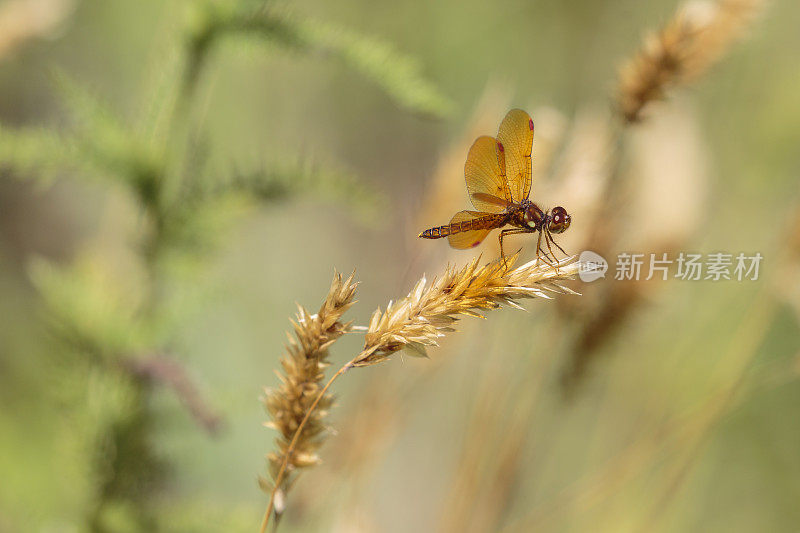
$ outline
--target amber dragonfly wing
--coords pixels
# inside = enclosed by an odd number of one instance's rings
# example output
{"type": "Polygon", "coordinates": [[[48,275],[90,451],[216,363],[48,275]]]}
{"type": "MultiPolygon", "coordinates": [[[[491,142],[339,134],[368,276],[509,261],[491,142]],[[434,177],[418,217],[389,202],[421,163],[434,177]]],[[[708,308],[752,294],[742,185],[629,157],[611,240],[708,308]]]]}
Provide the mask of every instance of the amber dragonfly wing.
{"type": "Polygon", "coordinates": [[[480,195],[484,194],[492,197],[496,197],[511,202],[512,198],[506,177],[506,166],[503,146],[493,137],[481,136],[474,142],[469,151],[464,169],[466,184],[471,200],[477,210],[489,213],[500,213],[505,208],[495,203],[485,201],[480,195]]]}
{"type": "Polygon", "coordinates": [[[507,113],[500,126],[497,139],[504,148],[506,173],[507,180],[512,202],[519,203],[528,198],[530,193],[532,181],[532,162],[531,158],[534,129],[533,121],[526,111],[519,109],[513,109],[507,113]]]}

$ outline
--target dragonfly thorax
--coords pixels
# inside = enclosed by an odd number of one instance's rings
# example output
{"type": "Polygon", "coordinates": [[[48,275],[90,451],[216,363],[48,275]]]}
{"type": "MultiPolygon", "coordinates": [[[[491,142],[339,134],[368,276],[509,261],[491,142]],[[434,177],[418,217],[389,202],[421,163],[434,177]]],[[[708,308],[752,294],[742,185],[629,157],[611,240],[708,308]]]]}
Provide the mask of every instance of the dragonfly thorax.
{"type": "Polygon", "coordinates": [[[545,218],[545,214],[539,207],[529,200],[527,200],[521,204],[523,224],[528,227],[539,230],[545,218]]]}

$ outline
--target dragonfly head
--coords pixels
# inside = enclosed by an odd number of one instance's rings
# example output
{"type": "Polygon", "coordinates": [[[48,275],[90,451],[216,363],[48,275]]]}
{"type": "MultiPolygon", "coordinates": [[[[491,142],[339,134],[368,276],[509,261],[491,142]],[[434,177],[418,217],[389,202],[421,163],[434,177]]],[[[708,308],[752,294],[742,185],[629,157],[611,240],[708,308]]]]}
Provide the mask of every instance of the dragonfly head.
{"type": "Polygon", "coordinates": [[[550,233],[557,234],[563,233],[565,231],[569,228],[571,221],[571,217],[563,207],[559,206],[553,208],[548,217],[548,221],[547,228],[550,233]]]}

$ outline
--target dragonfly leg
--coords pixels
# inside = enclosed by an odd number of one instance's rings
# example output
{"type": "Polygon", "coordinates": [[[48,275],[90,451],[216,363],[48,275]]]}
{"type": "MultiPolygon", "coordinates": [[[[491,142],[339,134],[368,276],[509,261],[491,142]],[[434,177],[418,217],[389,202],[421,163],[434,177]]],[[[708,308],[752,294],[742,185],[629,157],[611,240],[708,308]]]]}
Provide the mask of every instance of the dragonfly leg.
{"type": "Polygon", "coordinates": [[[565,256],[568,256],[569,255],[563,248],[558,245],[552,236],[553,235],[548,234],[551,243],[557,247],[565,256]]]}
{"type": "Polygon", "coordinates": [[[499,238],[501,257],[505,263],[505,255],[503,249],[503,239],[505,235],[524,233],[529,233],[526,230],[517,228],[501,230],[499,238]]]}
{"type": "Polygon", "coordinates": [[[558,274],[558,272],[557,259],[554,253],[550,244],[552,242],[552,237],[548,231],[545,236],[545,241],[548,248],[548,250],[553,260],[556,264],[554,268],[558,274]]]}
{"type": "Polygon", "coordinates": [[[537,261],[541,259],[544,262],[553,268],[553,264],[546,258],[548,257],[546,253],[543,253],[543,250],[541,248],[541,241],[544,230],[540,230],[539,235],[537,241],[537,261]]]}

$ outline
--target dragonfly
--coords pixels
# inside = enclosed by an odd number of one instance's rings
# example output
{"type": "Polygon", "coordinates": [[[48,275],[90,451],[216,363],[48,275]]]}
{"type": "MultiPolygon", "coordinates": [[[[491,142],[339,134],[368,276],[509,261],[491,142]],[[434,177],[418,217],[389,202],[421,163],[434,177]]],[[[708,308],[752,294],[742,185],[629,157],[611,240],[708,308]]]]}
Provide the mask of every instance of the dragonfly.
{"type": "Polygon", "coordinates": [[[432,227],[420,233],[419,238],[432,239],[447,238],[451,247],[458,249],[476,248],[494,229],[500,229],[499,238],[501,257],[505,257],[503,250],[503,240],[506,235],[538,232],[537,249],[537,259],[543,252],[546,263],[548,257],[555,258],[551,244],[567,254],[553,239],[553,234],[561,234],[570,227],[571,217],[564,207],[558,206],[550,210],[544,210],[529,199],[532,182],[532,162],[531,157],[534,132],[534,121],[523,109],[513,109],[507,113],[500,125],[497,137],[480,136],[470,148],[464,168],[466,184],[470,199],[476,210],[458,211],[447,225],[432,227]],[[543,239],[549,253],[544,252],[542,246],[543,239]]]}

